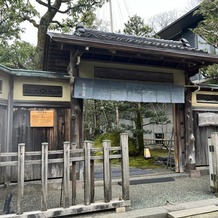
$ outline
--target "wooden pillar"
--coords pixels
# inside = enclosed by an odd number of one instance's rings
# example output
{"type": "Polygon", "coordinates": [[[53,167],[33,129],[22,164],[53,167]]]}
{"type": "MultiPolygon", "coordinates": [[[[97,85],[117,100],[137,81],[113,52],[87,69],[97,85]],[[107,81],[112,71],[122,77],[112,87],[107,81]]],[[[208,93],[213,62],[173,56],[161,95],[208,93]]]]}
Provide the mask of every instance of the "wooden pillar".
{"type": "MultiPolygon", "coordinates": [[[[14,81],[13,77],[10,77],[9,80],[9,86],[8,99],[7,110],[7,114],[6,139],[6,152],[12,152],[13,150],[12,151],[13,130],[13,97],[14,85],[14,81]]],[[[5,167],[4,177],[4,181],[6,182],[11,180],[11,168],[12,167],[9,166],[5,167]]],[[[11,159],[11,157],[7,157],[7,161],[10,161],[11,159]]]]}
{"type": "MultiPolygon", "coordinates": [[[[75,53],[71,52],[70,57],[70,62],[68,72],[70,76],[70,80],[71,100],[71,129],[70,134],[71,148],[74,149],[78,148],[82,148],[83,140],[83,99],[78,99],[74,98],[74,87],[75,89],[74,82],[75,78],[79,76],[79,66],[78,68],[79,63],[77,59],[81,52],[77,51],[75,53]]],[[[79,163],[77,167],[77,170],[78,174],[77,178],[82,179],[83,177],[83,164],[79,163]]]]}
{"type": "Polygon", "coordinates": [[[78,99],[74,98],[74,91],[75,85],[74,87],[75,81],[74,81],[79,75],[79,69],[78,65],[79,65],[76,60],[79,55],[79,53],[77,50],[74,54],[71,52],[69,68],[68,72],[70,76],[70,80],[71,100],[71,144],[73,149],[78,148],[82,148],[82,129],[83,109],[83,99],[78,99]]]}
{"type": "Polygon", "coordinates": [[[184,136],[184,114],[184,108],[182,104],[174,104],[174,126],[174,149],[175,167],[175,172],[184,172],[185,159],[184,156],[185,147],[184,136]]]}
{"type": "Polygon", "coordinates": [[[179,138],[178,122],[178,106],[176,105],[174,105],[174,151],[175,167],[175,172],[179,172],[179,144],[180,146],[179,141],[180,136],[179,138]]]}
{"type": "Polygon", "coordinates": [[[192,96],[192,92],[191,88],[186,88],[185,99],[185,135],[186,153],[186,162],[185,166],[187,171],[189,172],[196,169],[195,150],[195,139],[193,127],[193,119],[192,102],[191,103],[192,96]]]}
{"type": "Polygon", "coordinates": [[[75,99],[72,95],[71,100],[71,141],[72,147],[73,149],[78,148],[82,148],[82,142],[83,136],[82,132],[83,128],[82,125],[83,119],[82,113],[83,115],[83,100],[81,99],[75,99]]]}

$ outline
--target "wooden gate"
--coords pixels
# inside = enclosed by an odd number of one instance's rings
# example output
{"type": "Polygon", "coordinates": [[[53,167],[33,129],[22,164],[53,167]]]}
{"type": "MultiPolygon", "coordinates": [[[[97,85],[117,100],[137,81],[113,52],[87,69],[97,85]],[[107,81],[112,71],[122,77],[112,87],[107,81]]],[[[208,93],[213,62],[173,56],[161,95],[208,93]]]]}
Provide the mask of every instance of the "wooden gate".
{"type": "MultiPolygon", "coordinates": [[[[130,206],[129,193],[129,170],[128,147],[128,135],[124,133],[120,135],[120,146],[112,147],[110,141],[108,140],[103,141],[103,148],[93,148],[93,142],[85,140],[83,149],[70,149],[70,142],[64,142],[63,146],[63,150],[58,150],[52,151],[48,149],[49,145],[48,143],[42,143],[42,151],[25,151],[25,144],[21,142],[18,146],[18,152],[1,153],[1,159],[10,156],[18,159],[14,161],[4,161],[0,162],[0,167],[9,166],[17,166],[18,173],[17,184],[17,201],[16,214],[8,214],[7,217],[25,217],[33,215],[47,217],[55,217],[96,211],[130,206]],[[36,210],[34,211],[24,211],[22,203],[24,198],[25,182],[25,167],[28,165],[38,165],[41,172],[41,211],[36,210]],[[61,208],[48,208],[47,198],[49,193],[48,190],[48,164],[62,163],[63,167],[63,180],[61,185],[63,204],[61,208]],[[112,199],[112,187],[111,164],[111,159],[121,159],[122,185],[122,197],[119,199],[112,199]],[[95,161],[100,159],[103,163],[103,175],[104,195],[103,200],[99,202],[95,202],[95,180],[94,175],[95,161]],[[77,169],[76,165],[81,161],[84,165],[84,178],[83,182],[84,196],[84,204],[76,205],[77,190],[82,187],[77,187],[76,173],[77,169]],[[37,160],[26,160],[26,158],[31,156],[37,156],[41,158],[37,160]],[[63,155],[59,158],[52,158],[53,154],[63,155]],[[70,171],[71,173],[71,177],[72,183],[70,180],[70,171]],[[100,153],[100,155],[96,155],[96,153],[100,153]]],[[[4,215],[0,217],[6,217],[4,215]]]]}
{"type": "MultiPolygon", "coordinates": [[[[210,125],[200,126],[199,123],[199,114],[202,113],[200,114],[209,113],[206,111],[194,111],[193,115],[194,121],[194,128],[195,142],[196,160],[196,165],[199,166],[207,166],[209,165],[208,144],[208,137],[210,137],[212,132],[218,132],[218,126],[214,125],[210,125]]],[[[214,111],[213,113],[215,113],[214,111]]]]}

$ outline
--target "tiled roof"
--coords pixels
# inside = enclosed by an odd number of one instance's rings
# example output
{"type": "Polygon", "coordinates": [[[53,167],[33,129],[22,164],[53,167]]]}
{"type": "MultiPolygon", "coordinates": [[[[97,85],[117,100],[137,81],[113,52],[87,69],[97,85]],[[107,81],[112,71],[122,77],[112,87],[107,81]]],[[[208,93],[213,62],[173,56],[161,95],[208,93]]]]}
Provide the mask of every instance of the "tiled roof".
{"type": "Polygon", "coordinates": [[[129,35],[107,32],[100,31],[86,28],[82,25],[78,24],[74,33],[75,36],[93,39],[102,41],[115,42],[120,44],[139,45],[143,46],[144,47],[150,47],[172,49],[195,52],[199,52],[206,53],[202,50],[200,50],[196,48],[191,47],[188,41],[184,38],[179,41],[166,40],[154,38],[141,37],[129,35]]]}
{"type": "Polygon", "coordinates": [[[51,78],[55,78],[66,79],[65,75],[59,74],[57,72],[43,71],[34,70],[18,69],[12,69],[7,67],[0,64],[0,72],[3,72],[7,74],[15,76],[30,77],[36,77],[51,78]]]}

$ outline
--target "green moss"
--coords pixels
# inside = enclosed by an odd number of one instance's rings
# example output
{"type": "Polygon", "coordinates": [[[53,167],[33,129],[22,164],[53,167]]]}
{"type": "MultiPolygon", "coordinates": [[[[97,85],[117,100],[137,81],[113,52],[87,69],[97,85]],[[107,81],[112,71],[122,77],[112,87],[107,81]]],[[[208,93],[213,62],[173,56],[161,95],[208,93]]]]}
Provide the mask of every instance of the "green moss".
{"type": "Polygon", "coordinates": [[[118,132],[113,132],[111,133],[105,133],[100,135],[96,138],[94,142],[94,146],[98,148],[101,147],[102,147],[103,140],[110,140],[111,142],[111,146],[119,146],[120,144],[120,133],[118,132]]]}
{"type": "Polygon", "coordinates": [[[148,169],[161,168],[165,167],[165,165],[157,164],[155,160],[157,156],[158,157],[167,157],[168,155],[168,151],[165,149],[152,149],[151,151],[150,149],[151,157],[152,158],[146,159],[145,159],[143,155],[142,155],[135,157],[129,157],[129,166],[132,167],[136,167],[142,169],[148,169]]]}
{"type": "Polygon", "coordinates": [[[161,157],[159,156],[163,157],[167,157],[168,155],[168,150],[164,149],[150,149],[150,152],[153,157],[159,157],[157,156],[161,157]]]}
{"type": "MultiPolygon", "coordinates": [[[[163,165],[157,164],[155,161],[155,157],[164,157],[168,156],[168,151],[165,149],[152,149],[150,150],[151,154],[152,157],[149,159],[145,159],[143,155],[136,156],[137,152],[134,141],[130,138],[129,139],[129,166],[131,167],[135,167],[143,169],[163,168],[165,166],[163,165]]],[[[115,132],[111,133],[105,133],[100,135],[96,138],[94,142],[94,146],[97,148],[101,148],[102,146],[103,140],[110,140],[111,142],[111,146],[120,146],[120,133],[118,132],[115,132]]],[[[118,159],[114,160],[112,160],[112,164],[120,164],[120,160],[118,159]]],[[[96,155],[103,155],[103,152],[97,152],[96,155]]]]}

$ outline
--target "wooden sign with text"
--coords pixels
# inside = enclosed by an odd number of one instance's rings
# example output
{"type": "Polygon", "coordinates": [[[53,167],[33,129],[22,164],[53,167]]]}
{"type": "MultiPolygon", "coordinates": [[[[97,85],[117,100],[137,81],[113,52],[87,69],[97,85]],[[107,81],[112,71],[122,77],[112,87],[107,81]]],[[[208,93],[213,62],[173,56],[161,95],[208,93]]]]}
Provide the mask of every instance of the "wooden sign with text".
{"type": "Polygon", "coordinates": [[[54,125],[54,111],[52,110],[46,110],[42,111],[30,111],[30,126],[33,127],[53,127],[54,125]]]}

